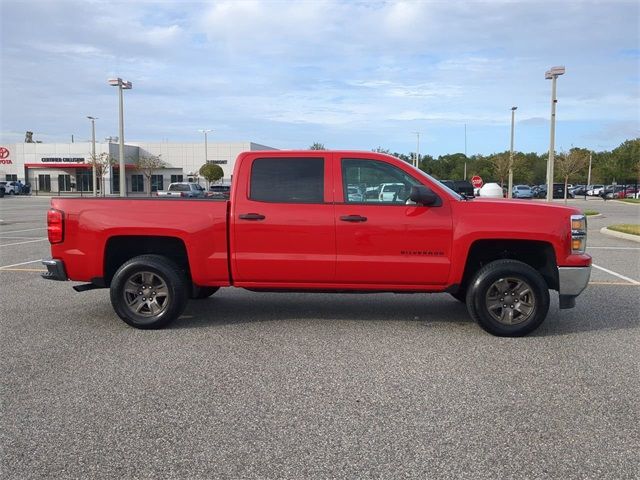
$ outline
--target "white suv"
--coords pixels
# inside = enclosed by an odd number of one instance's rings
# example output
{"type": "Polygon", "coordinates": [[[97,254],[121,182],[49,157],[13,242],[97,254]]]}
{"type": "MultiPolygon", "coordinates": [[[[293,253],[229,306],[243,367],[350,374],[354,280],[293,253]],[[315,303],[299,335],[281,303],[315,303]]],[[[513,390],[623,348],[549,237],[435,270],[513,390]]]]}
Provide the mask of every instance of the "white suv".
{"type": "Polygon", "coordinates": [[[384,202],[389,202],[396,201],[398,193],[406,187],[403,183],[384,183],[380,185],[379,201],[384,202]]]}

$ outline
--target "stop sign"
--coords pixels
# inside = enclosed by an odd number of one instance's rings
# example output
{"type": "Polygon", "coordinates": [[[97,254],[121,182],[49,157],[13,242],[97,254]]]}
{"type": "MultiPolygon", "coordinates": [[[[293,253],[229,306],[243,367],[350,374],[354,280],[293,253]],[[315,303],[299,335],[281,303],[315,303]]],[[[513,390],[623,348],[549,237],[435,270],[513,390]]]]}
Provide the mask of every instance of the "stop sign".
{"type": "Polygon", "coordinates": [[[472,177],[471,180],[472,185],[476,188],[481,188],[483,185],[483,181],[481,177],[477,175],[476,175],[472,177]]]}

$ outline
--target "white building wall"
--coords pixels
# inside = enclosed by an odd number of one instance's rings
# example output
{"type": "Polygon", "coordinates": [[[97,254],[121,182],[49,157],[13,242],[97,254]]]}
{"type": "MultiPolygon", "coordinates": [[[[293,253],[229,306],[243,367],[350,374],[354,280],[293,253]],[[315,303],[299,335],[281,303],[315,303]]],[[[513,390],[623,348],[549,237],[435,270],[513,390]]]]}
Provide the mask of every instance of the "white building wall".
{"type": "MultiPolygon", "coordinates": [[[[72,174],[72,167],[58,169],[52,168],[29,168],[29,178],[25,178],[25,164],[37,165],[51,163],[43,160],[49,158],[62,159],[66,158],[90,160],[92,148],[92,142],[64,143],[28,143],[6,144],[0,142],[0,146],[9,150],[9,156],[4,163],[0,162],[0,180],[4,180],[6,174],[14,174],[25,183],[39,174],[49,174],[53,180],[59,174],[72,174]]],[[[183,174],[185,181],[190,174],[197,174],[200,168],[205,162],[204,142],[194,143],[144,142],[129,142],[125,147],[125,163],[130,164],[135,162],[139,155],[159,155],[167,164],[167,169],[156,173],[162,173],[167,186],[172,174],[183,174]]],[[[220,165],[224,173],[223,181],[230,183],[237,155],[244,151],[257,150],[277,150],[271,147],[250,142],[207,142],[207,159],[220,165]]],[[[119,158],[118,143],[96,142],[96,154],[108,153],[115,158],[119,158]]],[[[130,175],[138,172],[127,169],[128,186],[130,183],[130,175]]],[[[105,178],[105,183],[109,187],[111,178],[109,174],[105,178]]],[[[110,187],[106,191],[110,194],[110,187]]]]}

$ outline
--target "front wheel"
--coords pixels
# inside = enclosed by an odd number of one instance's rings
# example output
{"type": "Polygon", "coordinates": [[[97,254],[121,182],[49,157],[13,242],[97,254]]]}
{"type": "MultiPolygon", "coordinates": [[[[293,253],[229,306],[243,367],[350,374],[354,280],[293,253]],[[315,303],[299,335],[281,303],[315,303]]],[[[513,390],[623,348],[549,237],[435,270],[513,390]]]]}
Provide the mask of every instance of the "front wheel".
{"type": "Polygon", "coordinates": [[[486,265],[477,272],[468,288],[466,300],[468,310],[472,318],[486,331],[494,335],[511,337],[524,336],[539,327],[546,317],[549,307],[549,296],[548,287],[539,272],[523,262],[512,260],[497,260],[486,265]]]}
{"type": "Polygon", "coordinates": [[[124,263],[117,271],[111,283],[110,294],[112,306],[120,318],[131,326],[142,329],[152,329],[164,327],[179,316],[184,310],[188,297],[188,291],[185,276],[178,266],[169,259],[159,255],[142,255],[131,259],[124,263]]]}

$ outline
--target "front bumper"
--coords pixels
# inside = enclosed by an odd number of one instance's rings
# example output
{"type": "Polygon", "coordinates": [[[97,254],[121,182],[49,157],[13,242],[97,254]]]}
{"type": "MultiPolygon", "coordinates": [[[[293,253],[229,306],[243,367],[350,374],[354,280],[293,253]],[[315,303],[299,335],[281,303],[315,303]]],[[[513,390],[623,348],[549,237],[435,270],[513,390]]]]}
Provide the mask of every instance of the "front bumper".
{"type": "Polygon", "coordinates": [[[63,260],[53,259],[45,259],[47,260],[42,260],[42,264],[47,267],[47,272],[42,274],[43,279],[62,281],[67,281],[68,279],[64,265],[63,260]]]}
{"type": "Polygon", "coordinates": [[[575,298],[585,289],[588,284],[591,272],[591,266],[587,266],[585,267],[558,267],[559,279],[559,291],[560,307],[561,309],[572,308],[575,306],[575,298]]]}

